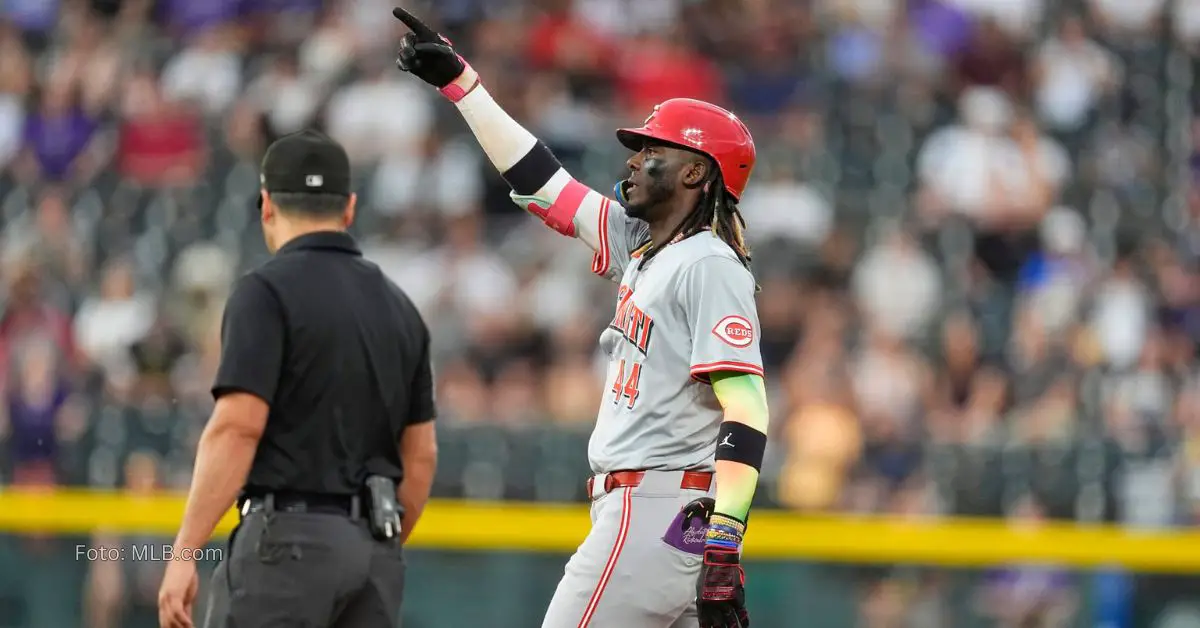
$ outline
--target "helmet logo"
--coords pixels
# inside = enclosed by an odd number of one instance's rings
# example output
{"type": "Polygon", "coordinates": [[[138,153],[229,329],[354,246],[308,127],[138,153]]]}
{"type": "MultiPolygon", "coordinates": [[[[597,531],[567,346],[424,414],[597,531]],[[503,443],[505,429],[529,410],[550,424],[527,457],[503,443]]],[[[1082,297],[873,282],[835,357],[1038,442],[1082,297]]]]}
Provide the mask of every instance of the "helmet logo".
{"type": "Polygon", "coordinates": [[[660,109],[661,105],[655,105],[650,115],[644,120],[643,125],[644,126],[648,125],[655,116],[660,109]]]}

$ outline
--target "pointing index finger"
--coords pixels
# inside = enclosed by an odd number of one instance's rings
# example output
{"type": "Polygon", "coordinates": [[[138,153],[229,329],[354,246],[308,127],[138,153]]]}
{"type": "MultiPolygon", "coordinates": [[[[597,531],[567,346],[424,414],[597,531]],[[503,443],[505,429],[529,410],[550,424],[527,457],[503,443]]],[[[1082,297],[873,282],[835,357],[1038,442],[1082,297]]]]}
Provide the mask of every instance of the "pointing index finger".
{"type": "Polygon", "coordinates": [[[421,41],[438,41],[438,34],[426,25],[426,24],[403,8],[397,7],[393,9],[393,16],[411,29],[421,41]]]}

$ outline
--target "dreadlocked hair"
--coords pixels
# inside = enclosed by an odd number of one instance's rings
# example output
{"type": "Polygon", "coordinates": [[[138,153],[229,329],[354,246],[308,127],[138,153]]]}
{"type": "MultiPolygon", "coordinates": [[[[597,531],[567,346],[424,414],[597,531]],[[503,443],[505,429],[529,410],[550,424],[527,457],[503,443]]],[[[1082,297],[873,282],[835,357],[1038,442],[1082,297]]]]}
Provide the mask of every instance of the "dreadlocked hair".
{"type": "Polygon", "coordinates": [[[742,264],[748,268],[751,260],[750,251],[745,241],[744,233],[746,225],[735,198],[726,190],[718,170],[713,168],[706,182],[701,199],[691,213],[685,217],[665,241],[644,245],[644,252],[639,263],[639,270],[665,247],[681,236],[685,238],[694,235],[707,228],[728,245],[735,253],[742,264]]]}

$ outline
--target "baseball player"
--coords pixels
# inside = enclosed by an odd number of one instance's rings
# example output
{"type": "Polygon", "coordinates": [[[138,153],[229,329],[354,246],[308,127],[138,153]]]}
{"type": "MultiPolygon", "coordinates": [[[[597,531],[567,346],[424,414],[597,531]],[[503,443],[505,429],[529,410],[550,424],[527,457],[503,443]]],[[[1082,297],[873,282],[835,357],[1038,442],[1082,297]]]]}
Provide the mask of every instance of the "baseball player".
{"type": "Polygon", "coordinates": [[[584,186],[565,171],[550,150],[500,108],[450,42],[401,8],[393,14],[411,29],[401,40],[397,66],[434,86],[458,108],[490,160],[512,188],[512,198],[555,231],[586,243],[593,250],[592,271],[619,284],[616,310],[599,343],[608,357],[607,390],[589,446],[592,529],[568,563],[544,618],[542,628],[673,628],[748,627],[739,552],[767,438],[768,413],[759,346],[755,291],[737,205],[755,163],[755,150],[748,129],[732,114],[712,104],[677,98],[660,104],[641,127],[617,130],[617,139],[635,153],[627,162],[630,176],[616,185],[611,199],[584,186]]]}

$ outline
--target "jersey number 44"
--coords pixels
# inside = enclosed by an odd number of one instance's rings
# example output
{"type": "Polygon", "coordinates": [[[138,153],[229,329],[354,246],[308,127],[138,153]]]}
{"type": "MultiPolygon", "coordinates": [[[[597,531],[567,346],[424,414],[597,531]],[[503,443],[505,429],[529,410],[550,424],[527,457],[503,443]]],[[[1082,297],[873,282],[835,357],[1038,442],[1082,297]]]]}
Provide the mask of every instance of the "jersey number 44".
{"type": "Polygon", "coordinates": [[[613,404],[619,404],[624,398],[628,409],[632,409],[639,394],[639,383],[641,371],[641,362],[629,362],[628,373],[626,373],[627,363],[625,359],[621,359],[618,364],[617,372],[612,384],[613,404]]]}

